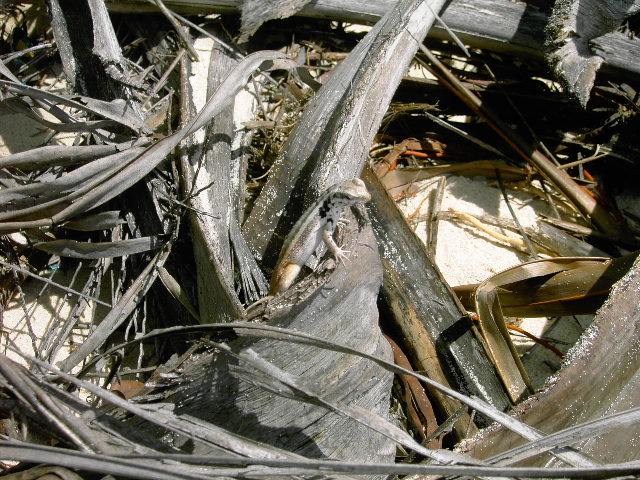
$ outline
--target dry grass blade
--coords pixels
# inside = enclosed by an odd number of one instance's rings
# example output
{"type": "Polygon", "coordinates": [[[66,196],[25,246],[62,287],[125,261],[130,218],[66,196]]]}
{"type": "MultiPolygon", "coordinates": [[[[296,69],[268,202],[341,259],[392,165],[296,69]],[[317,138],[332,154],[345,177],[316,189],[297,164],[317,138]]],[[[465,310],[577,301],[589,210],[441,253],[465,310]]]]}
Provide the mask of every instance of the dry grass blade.
{"type": "Polygon", "coordinates": [[[47,226],[52,224],[51,218],[58,214],[74,201],[86,194],[93,193],[96,186],[100,185],[107,179],[112,177],[122,166],[132,161],[144,150],[140,147],[134,147],[118,153],[93,161],[74,170],[53,181],[29,184],[22,186],[0,190],[0,201],[8,207],[7,211],[0,213],[0,231],[10,231],[32,227],[47,226]]]}
{"type": "Polygon", "coordinates": [[[430,119],[436,123],[456,133],[462,137],[470,141],[475,143],[484,149],[502,158],[509,159],[504,154],[492,146],[486,143],[474,136],[469,134],[463,130],[440,118],[425,111],[424,114],[430,119]]]}
{"type": "MultiPolygon", "coordinates": [[[[35,103],[46,110],[63,123],[75,123],[77,120],[57,106],[55,101],[51,101],[46,99],[36,98],[35,103]]],[[[22,83],[6,66],[4,62],[0,62],[0,73],[9,79],[17,85],[22,85],[22,83]]],[[[3,102],[14,100],[14,102],[27,107],[27,115],[42,123],[44,120],[29,109],[29,105],[17,98],[11,98],[7,99],[3,99],[3,102]]]]}
{"type": "Polygon", "coordinates": [[[67,229],[81,231],[88,231],[105,230],[113,228],[126,222],[121,216],[121,211],[108,211],[94,214],[65,223],[64,228],[67,229]]]}
{"type": "Polygon", "coordinates": [[[85,470],[144,479],[176,479],[195,480],[210,479],[212,475],[243,476],[302,475],[326,475],[333,479],[342,480],[353,477],[335,476],[342,473],[356,475],[443,475],[457,477],[555,478],[602,479],[636,474],[640,469],[638,462],[633,462],[588,468],[493,467],[450,465],[372,464],[364,464],[334,460],[300,460],[257,458],[242,458],[165,454],[149,454],[112,456],[70,451],[62,448],[32,445],[11,441],[0,441],[7,458],[18,461],[28,461],[35,458],[37,462],[66,466],[85,470]],[[161,462],[150,463],[155,460],[161,462]]]}
{"type": "MultiPolygon", "coordinates": [[[[21,114],[39,123],[48,128],[57,132],[99,132],[103,129],[119,127],[120,123],[113,120],[94,120],[80,121],[68,115],[59,114],[63,118],[63,122],[53,122],[46,119],[41,115],[33,110],[33,105],[20,98],[14,97],[3,100],[3,107],[17,114],[21,114]]],[[[48,113],[52,113],[52,111],[58,107],[47,104],[46,107],[48,113]]]]}
{"type": "Polygon", "coordinates": [[[165,245],[168,239],[166,235],[146,237],[109,242],[93,243],[62,239],[48,242],[44,242],[34,245],[35,248],[56,255],[66,257],[88,259],[93,259],[117,257],[139,253],[160,248],[165,245]]]}
{"type": "MultiPolygon", "coordinates": [[[[577,444],[582,452],[607,462],[638,461],[638,451],[634,448],[627,448],[629,440],[637,435],[638,364],[637,347],[640,330],[638,326],[640,316],[638,280],[638,260],[629,272],[617,283],[610,296],[598,313],[595,320],[570,353],[561,370],[526,404],[528,408],[516,410],[515,415],[521,420],[537,428],[554,431],[576,427],[582,422],[586,428],[593,428],[592,433],[599,429],[589,423],[611,416],[611,424],[597,432],[597,437],[588,437],[577,444]],[[629,412],[625,429],[616,420],[617,413],[629,412]]],[[[464,451],[478,458],[501,457],[503,453],[513,448],[515,437],[509,432],[499,427],[469,442],[464,451]]],[[[527,465],[549,465],[558,463],[544,455],[527,461],[527,465]]],[[[566,445],[565,441],[560,441],[559,445],[566,445]]]]}
{"type": "MultiPolygon", "coordinates": [[[[20,209],[0,214],[0,219],[6,221],[0,224],[0,229],[11,230],[47,226],[58,224],[98,206],[117,196],[139,181],[161,162],[183,139],[203,126],[213,117],[226,108],[256,69],[273,67],[273,62],[278,59],[283,59],[283,55],[276,52],[261,52],[247,57],[233,70],[209,100],[201,112],[186,126],[178,132],[161,140],[142,152],[138,147],[93,162],[72,172],[49,184],[37,184],[1,191],[2,202],[15,202],[20,198],[29,199],[36,193],[46,192],[48,196],[43,197],[53,199],[40,205],[20,209]],[[25,221],[5,222],[9,219],[24,217],[25,221]],[[111,162],[117,159],[120,163],[114,166],[111,162]],[[72,193],[65,194],[68,189],[72,193]]],[[[280,64],[288,67],[292,64],[280,64]]]]}
{"type": "MultiPolygon", "coordinates": [[[[531,261],[506,270],[495,275],[478,285],[474,294],[475,309],[478,314],[480,325],[489,349],[497,368],[515,404],[525,392],[525,387],[533,391],[530,381],[508,332],[501,306],[500,290],[505,289],[509,292],[511,284],[518,283],[528,290],[519,298],[526,298],[532,304],[548,301],[553,302],[562,299],[568,300],[580,296],[586,296],[592,293],[592,288],[608,268],[612,260],[603,258],[559,258],[531,261]],[[573,270],[585,266],[593,268],[594,264],[598,270],[579,271],[573,282],[567,283],[565,278],[555,284],[556,288],[544,290],[539,301],[532,297],[533,290],[539,290],[539,285],[531,289],[531,281],[536,278],[543,282],[559,273],[573,270]],[[556,293],[556,297],[544,297],[556,293]]],[[[612,280],[617,282],[626,272],[617,270],[620,275],[612,280]]],[[[629,268],[635,258],[634,255],[630,262],[625,263],[629,268]]]]}
{"type": "Polygon", "coordinates": [[[462,286],[455,289],[466,307],[475,307],[486,342],[500,374],[514,402],[525,393],[524,386],[533,390],[515,347],[511,341],[503,315],[528,317],[593,313],[604,302],[613,284],[621,279],[629,270],[640,252],[635,252],[619,259],[571,257],[537,260],[513,267],[495,275],[473,288],[473,298],[469,295],[472,286],[462,286]]]}
{"type": "Polygon", "coordinates": [[[72,205],[56,215],[52,219],[54,223],[58,223],[73,216],[101,205],[126,190],[139,181],[161,162],[186,137],[201,128],[212,118],[224,110],[235,97],[238,91],[243,88],[251,74],[256,70],[272,68],[275,60],[287,58],[276,52],[260,52],[248,56],[238,64],[207,102],[201,112],[187,125],[178,132],[159,141],[149,148],[132,162],[96,188],[81,197],[72,205]]]}
{"type": "Polygon", "coordinates": [[[193,61],[199,61],[199,57],[190,40],[187,35],[174,16],[173,12],[172,12],[167,8],[162,0],[152,0],[152,3],[155,3],[167,19],[171,22],[183,45],[184,49],[188,51],[190,56],[193,61]]]}
{"type": "MultiPolygon", "coordinates": [[[[594,313],[602,304],[607,297],[613,284],[622,278],[630,269],[639,252],[635,252],[617,259],[586,257],[568,257],[540,260],[541,264],[548,264],[549,268],[530,262],[509,270],[502,279],[496,279],[498,287],[497,294],[504,315],[514,317],[529,317],[575,315],[594,313]]],[[[466,308],[475,309],[470,293],[477,288],[476,284],[454,288],[466,308]]]]}
{"type": "Polygon", "coordinates": [[[28,170],[31,169],[54,166],[68,166],[82,164],[119,152],[133,146],[132,144],[123,144],[119,145],[101,145],[79,146],[45,146],[10,155],[0,158],[0,168],[15,167],[28,170]]]}
{"type": "Polygon", "coordinates": [[[508,197],[501,174],[499,169],[496,169],[496,177],[505,202],[522,238],[529,252],[532,256],[534,260],[539,258],[533,246],[529,237],[520,223],[508,197]]]}
{"type": "Polygon", "coordinates": [[[480,326],[488,347],[489,352],[511,398],[514,404],[523,399],[526,394],[534,391],[527,373],[511,340],[501,310],[496,291],[497,285],[488,280],[479,285],[475,292],[475,300],[480,326]]]}
{"type": "Polygon", "coordinates": [[[77,96],[66,97],[49,92],[24,85],[6,81],[7,80],[0,80],[0,91],[8,92],[17,95],[23,95],[34,99],[47,101],[54,105],[58,104],[81,111],[106,118],[112,121],[130,128],[137,132],[147,133],[151,133],[148,127],[142,121],[131,109],[125,101],[120,99],[108,102],[87,97],[77,96]]]}
{"type": "Polygon", "coordinates": [[[161,281],[174,298],[176,298],[189,312],[197,321],[201,321],[199,315],[191,303],[189,297],[181,286],[177,281],[163,266],[158,267],[158,273],[161,281]]]}

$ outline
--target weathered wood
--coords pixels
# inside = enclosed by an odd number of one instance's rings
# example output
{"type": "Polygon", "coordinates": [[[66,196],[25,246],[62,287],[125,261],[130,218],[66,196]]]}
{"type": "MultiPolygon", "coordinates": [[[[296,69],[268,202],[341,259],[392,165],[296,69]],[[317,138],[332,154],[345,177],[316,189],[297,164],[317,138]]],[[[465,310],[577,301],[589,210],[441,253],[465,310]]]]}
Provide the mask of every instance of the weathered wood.
{"type": "MultiPolygon", "coordinates": [[[[479,397],[500,409],[506,410],[511,404],[493,366],[475,337],[470,322],[453,293],[446,284],[436,266],[426,252],[426,248],[413,232],[393,201],[372,171],[366,168],[363,177],[372,196],[369,209],[385,267],[385,277],[381,295],[387,308],[404,337],[417,369],[425,370],[430,378],[479,397]]],[[[430,390],[446,415],[451,415],[460,407],[460,403],[447,397],[435,390],[430,390]]],[[[456,423],[456,436],[464,438],[470,418],[466,415],[456,423]]]]}
{"type": "MultiPolygon", "coordinates": [[[[232,173],[245,172],[246,166],[241,164],[244,158],[240,155],[233,155],[232,147],[236,129],[234,125],[234,105],[232,104],[213,120],[203,136],[196,133],[182,148],[181,165],[185,178],[183,186],[185,198],[190,198],[190,203],[194,210],[190,211],[190,216],[198,282],[198,298],[200,309],[200,320],[204,323],[224,322],[243,316],[244,310],[235,285],[233,254],[233,248],[241,251],[244,241],[240,234],[232,236],[231,231],[238,232],[240,218],[236,215],[244,202],[244,197],[238,194],[239,187],[244,189],[244,179],[232,173]]],[[[209,97],[238,62],[238,57],[214,44],[210,54],[207,92],[209,97]]],[[[258,278],[258,289],[266,295],[266,281],[253,260],[254,278],[258,278]]]]}
{"type": "MultiPolygon", "coordinates": [[[[390,461],[395,453],[392,441],[354,421],[320,407],[289,396],[280,396],[264,388],[269,382],[240,359],[216,350],[182,367],[182,375],[190,381],[176,388],[165,400],[175,405],[176,416],[188,415],[258,441],[312,458],[324,457],[357,461],[390,461]]],[[[351,250],[350,259],[346,267],[341,264],[331,274],[309,277],[272,301],[266,308],[271,312],[268,324],[300,331],[372,354],[388,361],[392,359],[391,349],[378,328],[377,294],[382,278],[382,269],[374,235],[370,226],[358,232],[357,222],[352,218],[352,231],[346,234],[346,249],[351,250]]],[[[232,351],[239,355],[253,350],[263,359],[294,377],[311,384],[316,384],[318,392],[332,400],[363,407],[387,419],[392,375],[377,365],[363,359],[313,347],[266,338],[232,340],[228,344],[232,351]]],[[[206,454],[212,451],[208,445],[196,444],[188,447],[196,454],[206,454]]],[[[173,445],[180,447],[183,440],[174,437],[173,445]]],[[[158,436],[162,433],[157,427],[149,426],[158,436]]]]}
{"type": "MultiPolygon", "coordinates": [[[[195,135],[184,141],[181,147],[181,169],[184,175],[183,194],[194,209],[189,214],[193,244],[193,252],[196,262],[200,319],[201,323],[227,322],[242,315],[243,307],[235,291],[228,230],[230,199],[228,193],[230,150],[232,128],[233,104],[212,120],[211,126],[206,130],[209,140],[208,144],[201,136],[197,140],[195,135]],[[215,171],[219,161],[226,160],[223,172],[215,171]]],[[[215,48],[211,51],[209,82],[207,90],[210,96],[217,82],[237,63],[222,51],[215,48]]],[[[183,107],[183,119],[192,118],[183,107]]],[[[191,89],[189,85],[187,95],[191,100],[191,89]]],[[[183,83],[188,84],[186,77],[183,83]]]]}
{"type": "Polygon", "coordinates": [[[56,0],[48,0],[47,7],[66,78],[73,91],[86,95],[113,101],[115,97],[109,86],[110,81],[98,57],[92,53],[87,38],[93,38],[93,28],[90,8],[86,1],[75,1],[71,3],[61,3],[56,0]]]}
{"type": "Polygon", "coordinates": [[[74,0],[67,2],[60,2],[56,0],[46,0],[55,38],[61,57],[65,74],[73,92],[108,101],[119,99],[126,100],[129,108],[142,118],[137,102],[133,100],[130,88],[126,84],[130,77],[104,2],[95,0],[74,0]]]}
{"type": "MultiPolygon", "coordinates": [[[[366,159],[369,145],[392,96],[418,45],[433,19],[422,21],[429,14],[423,2],[403,0],[398,8],[376,27],[310,103],[278,162],[245,228],[246,238],[261,256],[267,251],[277,257],[281,241],[300,214],[304,196],[311,202],[327,186],[341,179],[356,176],[366,159]],[[281,220],[283,209],[289,224],[281,220]],[[299,196],[290,195],[295,186],[299,196]],[[281,229],[274,235],[276,225],[281,229]]],[[[175,389],[166,400],[175,405],[178,416],[189,415],[256,440],[311,457],[325,457],[367,461],[388,460],[393,457],[393,442],[350,419],[295,398],[273,394],[269,380],[236,357],[218,352],[203,356],[181,373],[191,381],[175,389]]],[[[391,359],[391,352],[377,325],[377,295],[383,275],[373,233],[369,226],[358,234],[350,234],[345,249],[351,252],[346,267],[340,263],[330,277],[308,278],[272,302],[288,302],[289,307],[279,309],[270,315],[270,324],[287,327],[357,348],[383,358],[391,359]],[[301,296],[306,284],[309,292],[301,296]]],[[[229,341],[230,348],[237,354],[256,353],[260,358],[308,384],[317,384],[319,392],[332,400],[363,407],[383,418],[387,417],[392,376],[379,367],[361,359],[302,345],[292,345],[271,339],[253,340],[229,341]]],[[[192,450],[205,454],[211,451],[210,446],[198,444],[192,450]]],[[[350,226],[357,229],[358,222],[352,219],[350,226]]],[[[176,438],[174,445],[181,445],[181,438],[176,438]]],[[[164,433],[153,427],[149,427],[158,434],[164,433]]],[[[273,312],[273,303],[266,309],[273,312]]]]}
{"type": "MultiPolygon", "coordinates": [[[[505,0],[452,0],[441,14],[443,20],[459,37],[462,41],[476,48],[483,48],[515,55],[542,59],[544,52],[544,30],[551,12],[548,3],[540,1],[516,2],[505,0]]],[[[373,0],[365,2],[334,0],[317,0],[306,5],[298,15],[367,24],[373,24],[395,5],[395,0],[373,0]]],[[[640,38],[631,38],[620,32],[612,32],[598,38],[594,47],[604,60],[603,70],[617,74],[636,75],[640,72],[640,64],[636,61],[640,56],[640,38]]],[[[243,2],[239,0],[208,0],[195,2],[191,0],[170,0],[165,3],[181,13],[214,13],[237,12],[243,2]]],[[[143,0],[107,0],[108,9],[115,11],[130,12],[157,11],[150,4],[143,0]]],[[[429,33],[430,38],[450,38],[444,29],[435,24],[429,33]]]]}
{"type": "Polygon", "coordinates": [[[432,1],[430,6],[424,2],[401,0],[365,37],[338,67],[308,105],[271,170],[271,174],[243,228],[243,232],[254,254],[268,268],[275,264],[283,241],[300,215],[301,206],[308,206],[330,185],[359,175],[368,156],[369,148],[396,89],[420,44],[435,19],[431,9],[439,10],[443,0],[432,1]]]}
{"type": "Polygon", "coordinates": [[[261,25],[268,20],[280,18],[286,18],[293,15],[312,0],[282,0],[275,2],[268,0],[247,0],[242,4],[241,33],[239,41],[243,42],[256,32],[261,25]]]}
{"type": "Polygon", "coordinates": [[[588,100],[598,71],[604,59],[599,44],[599,39],[604,35],[618,30],[624,19],[638,12],[640,8],[640,2],[632,0],[557,0],[547,28],[547,43],[551,49],[547,58],[556,75],[562,82],[567,92],[584,107],[588,100]]]}
{"type": "MultiPolygon", "coordinates": [[[[582,336],[575,347],[567,354],[562,369],[548,381],[541,391],[516,409],[515,414],[523,422],[548,434],[611,414],[640,406],[640,357],[637,353],[640,342],[640,261],[636,261],[630,272],[614,286],[612,293],[589,328],[582,336]]],[[[578,445],[581,451],[607,463],[632,461],[640,458],[636,442],[640,435],[640,426],[619,427],[578,445]]],[[[521,438],[501,427],[496,426],[485,431],[464,446],[464,450],[475,458],[483,459],[499,454],[524,442],[521,438]]],[[[548,456],[541,456],[526,461],[526,465],[547,465],[556,462],[548,456]]]]}

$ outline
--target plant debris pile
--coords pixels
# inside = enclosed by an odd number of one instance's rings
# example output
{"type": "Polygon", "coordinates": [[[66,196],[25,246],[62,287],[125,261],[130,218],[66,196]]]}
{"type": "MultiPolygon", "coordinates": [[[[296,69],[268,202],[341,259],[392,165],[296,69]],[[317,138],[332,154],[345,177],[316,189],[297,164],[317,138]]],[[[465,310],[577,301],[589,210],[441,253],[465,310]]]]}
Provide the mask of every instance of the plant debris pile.
{"type": "MultiPolygon", "coordinates": [[[[415,475],[606,478],[638,474],[637,453],[628,449],[638,438],[634,333],[620,338],[623,320],[637,327],[637,253],[640,249],[640,143],[640,82],[636,73],[603,66],[579,102],[565,80],[557,80],[544,57],[459,44],[458,38],[424,39],[389,99],[360,98],[347,61],[354,50],[363,65],[377,50],[376,29],[342,21],[295,17],[251,23],[246,13],[178,15],[156,0],[153,14],[120,13],[93,6],[62,27],[51,5],[0,3],[0,328],[0,466],[8,475],[30,468],[34,479],[51,472],[68,479],[98,474],[137,478],[329,477],[415,475]],[[305,268],[294,289],[268,298],[269,278],[291,225],[342,170],[361,174],[373,198],[364,219],[349,212],[336,237],[354,253],[342,264],[320,251],[305,268]],[[437,269],[438,223],[451,221],[520,254],[524,262],[472,285],[448,285],[437,269]],[[515,213],[507,218],[440,209],[448,177],[484,178],[499,199],[525,194],[546,206],[534,225],[521,225],[515,213]],[[527,331],[509,319],[596,314],[596,327],[588,328],[575,349],[527,331]],[[516,330],[549,351],[556,375],[537,392],[510,337],[516,330]],[[352,115],[358,107],[370,113],[380,101],[384,111],[374,141],[362,147],[362,158],[340,158],[356,141],[337,147],[347,129],[369,132],[352,115]],[[288,416],[293,423],[254,433],[255,427],[288,416]],[[344,87],[335,108],[322,86],[344,87]],[[603,384],[579,386],[586,371],[603,384]],[[101,43],[81,42],[102,28],[101,43]],[[426,224],[425,245],[412,233],[426,224]],[[553,401],[567,416],[547,414],[553,401]],[[401,214],[393,203],[419,205],[401,214]],[[291,160],[292,152],[306,152],[308,158],[291,160]],[[281,414],[278,404],[297,404],[281,414]],[[344,424],[313,409],[347,420],[344,424]],[[305,430],[316,422],[320,431],[305,430]]],[[[634,40],[635,17],[626,16],[614,31],[634,40]]]]}

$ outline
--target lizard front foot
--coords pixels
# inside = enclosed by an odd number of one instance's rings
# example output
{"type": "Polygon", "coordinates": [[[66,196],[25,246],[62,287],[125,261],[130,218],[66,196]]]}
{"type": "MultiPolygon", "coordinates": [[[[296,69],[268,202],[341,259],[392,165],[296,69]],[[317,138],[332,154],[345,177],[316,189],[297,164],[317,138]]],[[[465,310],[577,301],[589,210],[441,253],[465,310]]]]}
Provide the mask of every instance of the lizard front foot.
{"type": "Polygon", "coordinates": [[[346,254],[351,252],[344,250],[338,246],[333,238],[331,231],[325,230],[323,233],[323,239],[325,244],[332,255],[336,261],[336,265],[339,261],[346,267],[345,261],[350,261],[346,254]]]}
{"type": "Polygon", "coordinates": [[[351,262],[347,255],[345,254],[350,253],[350,251],[344,250],[339,247],[338,246],[337,251],[332,251],[332,253],[336,262],[341,262],[346,268],[346,264],[345,261],[351,262]]]}

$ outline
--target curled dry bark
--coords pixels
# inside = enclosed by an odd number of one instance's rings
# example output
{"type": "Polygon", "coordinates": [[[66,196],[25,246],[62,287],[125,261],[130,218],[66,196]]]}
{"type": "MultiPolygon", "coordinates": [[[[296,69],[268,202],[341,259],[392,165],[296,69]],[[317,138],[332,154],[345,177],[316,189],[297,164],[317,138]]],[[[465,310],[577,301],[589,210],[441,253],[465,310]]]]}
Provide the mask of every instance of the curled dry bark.
{"type": "Polygon", "coordinates": [[[590,95],[597,73],[604,61],[605,53],[601,42],[604,35],[618,30],[626,18],[640,11],[640,2],[633,0],[612,1],[608,0],[557,0],[546,30],[547,37],[546,42],[550,50],[545,57],[569,94],[585,107],[590,95]]]}

